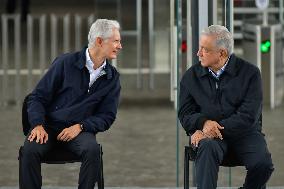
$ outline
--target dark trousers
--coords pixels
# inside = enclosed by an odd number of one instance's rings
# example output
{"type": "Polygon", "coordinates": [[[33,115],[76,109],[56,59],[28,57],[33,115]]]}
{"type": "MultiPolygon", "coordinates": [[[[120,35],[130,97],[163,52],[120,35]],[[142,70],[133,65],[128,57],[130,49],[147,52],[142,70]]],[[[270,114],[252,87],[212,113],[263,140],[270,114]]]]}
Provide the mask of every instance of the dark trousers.
{"type": "Polygon", "coordinates": [[[40,189],[42,185],[41,168],[41,158],[55,145],[63,145],[62,147],[66,148],[74,153],[80,157],[81,157],[81,166],[79,176],[79,189],[93,189],[98,178],[99,170],[99,156],[100,151],[99,146],[96,141],[96,137],[94,134],[86,132],[82,132],[74,139],[68,142],[60,142],[55,139],[59,133],[54,131],[50,129],[46,129],[48,136],[48,140],[46,144],[39,144],[34,141],[30,142],[26,139],[24,145],[23,151],[22,160],[23,189],[40,189]]]}
{"type": "Polygon", "coordinates": [[[204,139],[200,141],[195,162],[196,166],[196,173],[197,189],[214,189],[217,187],[217,183],[219,167],[222,161],[224,156],[228,151],[228,149],[233,150],[237,156],[237,157],[245,167],[247,171],[247,173],[243,187],[246,189],[260,189],[264,188],[266,183],[270,177],[274,169],[272,162],[271,155],[268,150],[263,134],[256,132],[258,133],[253,133],[246,136],[242,137],[235,141],[229,141],[217,139],[204,139]]]}

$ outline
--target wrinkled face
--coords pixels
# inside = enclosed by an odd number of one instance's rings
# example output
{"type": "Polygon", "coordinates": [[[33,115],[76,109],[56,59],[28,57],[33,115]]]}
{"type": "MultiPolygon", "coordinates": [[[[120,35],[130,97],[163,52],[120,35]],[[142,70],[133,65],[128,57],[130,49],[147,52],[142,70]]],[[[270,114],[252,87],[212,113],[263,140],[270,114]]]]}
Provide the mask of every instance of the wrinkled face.
{"type": "Polygon", "coordinates": [[[106,58],[110,60],[112,59],[116,59],[119,52],[122,48],[121,41],[120,33],[118,29],[113,29],[113,34],[112,36],[108,38],[103,40],[101,44],[102,50],[103,53],[106,58]]]}
{"type": "Polygon", "coordinates": [[[205,67],[214,68],[219,63],[221,56],[220,50],[215,44],[215,36],[201,35],[201,37],[199,43],[199,49],[197,53],[197,57],[198,56],[202,66],[205,67]]]}

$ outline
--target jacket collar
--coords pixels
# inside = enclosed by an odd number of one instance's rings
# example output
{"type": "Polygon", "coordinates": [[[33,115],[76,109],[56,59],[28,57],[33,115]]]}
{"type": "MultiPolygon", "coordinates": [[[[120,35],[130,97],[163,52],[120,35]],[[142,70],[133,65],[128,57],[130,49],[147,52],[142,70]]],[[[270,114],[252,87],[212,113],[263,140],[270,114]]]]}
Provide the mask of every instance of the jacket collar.
{"type": "Polygon", "coordinates": [[[239,68],[239,66],[237,62],[237,56],[236,58],[235,54],[232,54],[229,61],[227,66],[226,67],[224,71],[225,72],[232,76],[235,76],[236,75],[239,68]]]}
{"type": "MultiPolygon", "coordinates": [[[[75,61],[75,65],[78,69],[82,70],[86,65],[86,48],[88,47],[84,47],[80,52],[77,53],[79,53],[79,57],[77,61],[76,63],[75,61]]],[[[106,64],[103,70],[106,72],[107,78],[107,79],[111,79],[113,75],[112,70],[112,65],[111,65],[109,60],[107,58],[106,63],[106,64]]]]}
{"type": "MultiPolygon", "coordinates": [[[[229,60],[229,62],[228,62],[224,71],[225,74],[225,72],[228,73],[228,74],[233,76],[237,73],[238,67],[238,66],[236,62],[237,56],[236,58],[235,54],[232,54],[229,60]]],[[[209,74],[208,68],[202,67],[199,61],[199,68],[200,68],[198,72],[198,74],[200,77],[207,76],[205,75],[209,74]]]]}

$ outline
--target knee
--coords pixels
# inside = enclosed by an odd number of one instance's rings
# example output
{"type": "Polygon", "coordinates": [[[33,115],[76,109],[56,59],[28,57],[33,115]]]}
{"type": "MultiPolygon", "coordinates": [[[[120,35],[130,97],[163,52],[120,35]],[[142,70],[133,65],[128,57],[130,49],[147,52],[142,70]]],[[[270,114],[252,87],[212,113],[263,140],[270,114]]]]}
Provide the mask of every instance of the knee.
{"type": "Polygon", "coordinates": [[[216,140],[207,138],[203,139],[202,139],[199,144],[198,151],[201,151],[214,152],[218,149],[218,142],[217,144],[216,140]]]}
{"type": "Polygon", "coordinates": [[[268,154],[263,158],[259,159],[259,160],[254,162],[253,164],[248,167],[248,170],[253,170],[257,171],[261,174],[272,174],[273,170],[274,172],[274,167],[272,161],[271,156],[272,155],[268,154]]]}
{"type": "Polygon", "coordinates": [[[205,158],[212,158],[216,159],[220,164],[223,157],[223,154],[217,141],[214,139],[205,138],[200,141],[197,153],[197,155],[196,159],[205,158]]]}
{"type": "Polygon", "coordinates": [[[100,152],[100,148],[98,144],[96,143],[89,143],[83,147],[83,156],[88,159],[98,159],[100,152]]]}
{"type": "Polygon", "coordinates": [[[21,154],[24,161],[27,162],[25,161],[32,162],[36,160],[36,159],[40,159],[40,156],[41,158],[44,152],[43,144],[39,144],[35,142],[31,142],[27,141],[24,145],[22,150],[22,154],[21,154]]]}

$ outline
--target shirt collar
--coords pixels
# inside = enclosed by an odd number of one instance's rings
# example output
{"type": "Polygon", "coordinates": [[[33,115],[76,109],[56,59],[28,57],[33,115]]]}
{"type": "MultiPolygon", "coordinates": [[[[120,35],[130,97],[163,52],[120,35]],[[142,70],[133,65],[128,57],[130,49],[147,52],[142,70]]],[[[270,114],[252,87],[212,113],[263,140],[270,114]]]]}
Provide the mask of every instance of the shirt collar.
{"type": "MultiPolygon", "coordinates": [[[[92,60],[91,59],[88,49],[87,47],[86,49],[86,53],[85,51],[86,57],[86,66],[90,73],[93,73],[91,72],[95,71],[95,69],[93,67],[94,64],[92,60]]],[[[105,68],[106,64],[106,60],[104,60],[104,63],[98,68],[96,70],[98,69],[101,71],[105,68]]]]}
{"type": "Polygon", "coordinates": [[[219,79],[221,75],[224,71],[230,59],[230,55],[226,61],[226,62],[222,67],[222,68],[215,73],[214,71],[209,68],[208,69],[209,71],[212,75],[214,77],[217,79],[219,79]]]}

